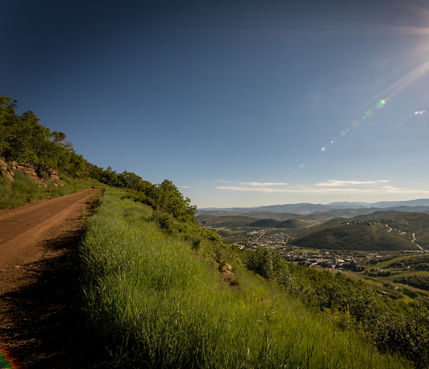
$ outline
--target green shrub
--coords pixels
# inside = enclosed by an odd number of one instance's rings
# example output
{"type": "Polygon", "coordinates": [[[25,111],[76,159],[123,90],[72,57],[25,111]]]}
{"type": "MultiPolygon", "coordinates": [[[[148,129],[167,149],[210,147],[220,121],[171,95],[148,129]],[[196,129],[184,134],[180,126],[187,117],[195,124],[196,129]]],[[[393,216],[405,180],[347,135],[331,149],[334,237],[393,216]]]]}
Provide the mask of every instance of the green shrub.
{"type": "Polygon", "coordinates": [[[201,244],[201,239],[199,238],[195,239],[193,239],[192,242],[192,246],[193,250],[198,250],[200,248],[201,244]]]}
{"type": "Polygon", "coordinates": [[[151,220],[156,223],[157,223],[160,228],[165,231],[169,233],[174,233],[178,231],[178,226],[173,216],[166,212],[161,210],[155,210],[153,213],[151,220]]]}
{"type": "Polygon", "coordinates": [[[427,275],[419,275],[415,274],[415,275],[408,276],[397,278],[394,281],[398,283],[406,284],[411,286],[429,291],[429,276],[427,275]]]}
{"type": "MultiPolygon", "coordinates": [[[[418,368],[427,368],[429,361],[429,353],[427,349],[429,341],[429,310],[426,304],[417,302],[406,304],[401,301],[393,301],[389,298],[379,295],[367,286],[364,282],[352,280],[341,273],[333,273],[326,271],[320,271],[290,263],[266,250],[251,251],[246,265],[255,272],[280,284],[287,293],[298,298],[308,304],[333,316],[334,321],[341,322],[341,313],[347,318],[348,324],[353,321],[355,329],[360,330],[383,351],[395,351],[411,359],[418,368]]],[[[421,276],[411,276],[396,281],[425,287],[426,280],[421,276]]],[[[397,298],[400,294],[395,290],[386,292],[392,298],[397,298]]],[[[391,288],[390,284],[385,286],[391,288]]]]}
{"type": "Polygon", "coordinates": [[[25,175],[20,172],[16,172],[14,177],[14,181],[10,181],[6,178],[2,178],[2,180],[0,183],[0,208],[12,208],[24,205],[27,202],[43,198],[45,197],[43,189],[39,188],[39,186],[33,182],[25,175]]]}

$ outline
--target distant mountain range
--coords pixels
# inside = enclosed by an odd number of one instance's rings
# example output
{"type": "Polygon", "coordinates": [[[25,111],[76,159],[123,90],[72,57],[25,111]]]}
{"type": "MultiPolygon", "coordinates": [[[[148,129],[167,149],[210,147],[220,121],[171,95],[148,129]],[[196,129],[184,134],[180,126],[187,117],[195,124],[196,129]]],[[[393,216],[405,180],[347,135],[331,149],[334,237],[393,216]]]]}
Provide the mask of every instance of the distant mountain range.
{"type": "Polygon", "coordinates": [[[199,210],[200,213],[210,212],[229,213],[245,213],[247,214],[264,212],[275,213],[291,213],[304,215],[314,213],[329,212],[341,210],[356,210],[363,209],[365,214],[368,210],[373,211],[380,209],[384,209],[408,212],[420,212],[429,213],[429,199],[415,199],[417,200],[401,201],[387,201],[371,203],[363,202],[335,202],[327,204],[300,203],[294,204],[288,204],[241,208],[208,208],[199,210]]]}

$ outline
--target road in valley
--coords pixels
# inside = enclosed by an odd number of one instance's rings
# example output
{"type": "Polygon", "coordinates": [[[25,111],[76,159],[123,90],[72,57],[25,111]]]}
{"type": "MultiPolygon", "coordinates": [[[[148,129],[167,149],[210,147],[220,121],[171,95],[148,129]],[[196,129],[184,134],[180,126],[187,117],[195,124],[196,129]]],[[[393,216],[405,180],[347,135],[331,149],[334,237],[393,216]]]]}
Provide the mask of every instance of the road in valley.
{"type": "Polygon", "coordinates": [[[425,251],[421,245],[416,242],[415,234],[413,231],[412,236],[412,241],[421,251],[425,251]]]}

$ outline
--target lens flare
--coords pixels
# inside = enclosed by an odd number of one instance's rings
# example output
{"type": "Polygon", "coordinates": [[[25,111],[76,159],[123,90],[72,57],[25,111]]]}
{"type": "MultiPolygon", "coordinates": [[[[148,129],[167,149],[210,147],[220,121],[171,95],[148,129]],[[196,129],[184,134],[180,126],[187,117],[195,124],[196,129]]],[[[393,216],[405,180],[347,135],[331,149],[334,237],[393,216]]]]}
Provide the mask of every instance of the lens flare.
{"type": "Polygon", "coordinates": [[[413,82],[417,80],[428,72],[429,72],[429,61],[426,61],[400,78],[398,79],[378,94],[370,99],[366,102],[355,109],[355,113],[363,109],[376,101],[384,101],[384,105],[387,103],[388,99],[401,93],[409,87],[413,82]],[[385,97],[388,96],[388,98],[385,97]]]}
{"type": "Polygon", "coordinates": [[[387,100],[385,99],[380,99],[377,103],[376,108],[379,109],[383,108],[386,104],[387,100]]]}
{"type": "Polygon", "coordinates": [[[373,114],[373,110],[372,109],[368,109],[365,111],[365,115],[363,115],[367,118],[372,118],[373,114]]]}
{"type": "MultiPolygon", "coordinates": [[[[351,112],[352,118],[348,123],[344,122],[345,126],[339,131],[338,140],[340,142],[347,136],[360,126],[364,127],[379,116],[382,116],[380,110],[385,108],[396,97],[402,94],[411,87],[414,82],[429,74],[429,44],[426,40],[423,46],[420,42],[411,51],[412,55],[425,55],[424,61],[419,64],[414,65],[414,69],[410,69],[396,79],[389,85],[375,95],[371,96],[365,101],[351,112]]],[[[360,32],[364,29],[368,32],[372,33],[376,32],[389,34],[394,33],[412,35],[429,35],[429,27],[372,25],[368,24],[364,26],[356,24],[352,25],[343,23],[333,24],[330,21],[329,25],[324,23],[316,26],[322,29],[332,31],[340,31],[360,32]]],[[[319,149],[323,152],[325,152],[338,142],[336,138],[331,138],[319,149]]],[[[426,110],[416,110],[411,113],[416,118],[426,114],[426,110]]],[[[377,68],[381,68],[382,65],[390,62],[392,58],[388,58],[377,64],[377,68]]],[[[429,19],[429,10],[418,8],[424,12],[429,19]]],[[[299,164],[299,168],[304,167],[299,164]]]]}

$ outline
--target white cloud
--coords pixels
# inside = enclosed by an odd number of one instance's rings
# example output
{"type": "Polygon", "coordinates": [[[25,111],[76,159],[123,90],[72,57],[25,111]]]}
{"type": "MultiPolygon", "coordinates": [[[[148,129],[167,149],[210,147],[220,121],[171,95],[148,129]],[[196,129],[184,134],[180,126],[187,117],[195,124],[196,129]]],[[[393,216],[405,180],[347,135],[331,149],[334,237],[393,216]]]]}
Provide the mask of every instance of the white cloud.
{"type": "Polygon", "coordinates": [[[363,180],[365,181],[359,180],[338,180],[332,179],[324,182],[320,182],[315,184],[315,186],[322,187],[339,187],[351,185],[370,185],[382,183],[387,183],[391,181],[387,180],[363,180]]]}
{"type": "Polygon", "coordinates": [[[415,116],[422,115],[426,113],[426,110],[419,110],[421,111],[416,111],[412,114],[415,116]]]}
{"type": "Polygon", "coordinates": [[[178,187],[181,187],[179,188],[186,189],[190,189],[190,186],[184,185],[178,187]]]}
{"type": "Polygon", "coordinates": [[[300,186],[288,187],[286,182],[238,182],[238,184],[225,184],[215,187],[216,190],[245,192],[262,193],[272,193],[307,194],[342,195],[356,194],[369,195],[398,194],[419,195],[429,195],[429,189],[399,188],[389,184],[390,180],[340,180],[332,179],[324,182],[320,182],[313,185],[306,186],[304,185],[300,186]]]}
{"type": "Polygon", "coordinates": [[[252,187],[232,186],[217,186],[219,187],[215,187],[215,189],[220,190],[240,191],[257,192],[271,193],[272,192],[289,192],[289,189],[285,189],[266,187],[252,187]]]}
{"type": "Polygon", "coordinates": [[[245,186],[260,187],[283,186],[287,186],[289,184],[285,182],[239,182],[239,185],[245,186]]]}
{"type": "Polygon", "coordinates": [[[383,188],[364,189],[362,188],[336,188],[306,187],[284,188],[256,187],[230,186],[219,186],[214,189],[222,190],[248,192],[271,193],[295,193],[318,194],[330,194],[328,193],[337,194],[410,194],[429,195],[429,189],[414,189],[400,188],[389,186],[383,186],[383,188]]]}
{"type": "Polygon", "coordinates": [[[391,189],[396,189],[398,188],[390,185],[386,185],[388,186],[383,186],[384,189],[393,190],[391,189]]]}

